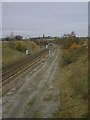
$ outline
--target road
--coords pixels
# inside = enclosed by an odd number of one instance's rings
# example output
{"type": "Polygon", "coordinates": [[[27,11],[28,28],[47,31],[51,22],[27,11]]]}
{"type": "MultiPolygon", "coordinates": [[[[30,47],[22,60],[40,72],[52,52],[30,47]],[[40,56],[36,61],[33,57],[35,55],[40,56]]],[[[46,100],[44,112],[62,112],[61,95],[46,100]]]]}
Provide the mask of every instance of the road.
{"type": "Polygon", "coordinates": [[[51,55],[43,62],[35,68],[32,71],[28,69],[27,72],[24,73],[15,78],[14,77],[15,81],[18,81],[16,85],[13,86],[15,87],[4,96],[3,97],[3,118],[50,118],[54,117],[54,113],[58,110],[58,97],[60,93],[60,88],[59,90],[60,85],[58,84],[57,77],[58,70],[59,56],[59,49],[55,49],[51,55]]]}

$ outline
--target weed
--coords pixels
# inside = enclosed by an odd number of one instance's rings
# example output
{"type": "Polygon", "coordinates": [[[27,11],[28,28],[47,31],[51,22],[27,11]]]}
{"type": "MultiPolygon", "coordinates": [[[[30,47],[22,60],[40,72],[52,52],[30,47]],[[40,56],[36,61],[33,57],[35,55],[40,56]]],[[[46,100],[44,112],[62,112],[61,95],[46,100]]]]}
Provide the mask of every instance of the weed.
{"type": "Polygon", "coordinates": [[[35,103],[36,99],[36,97],[32,97],[32,98],[28,103],[28,104],[30,107],[35,103]]]}

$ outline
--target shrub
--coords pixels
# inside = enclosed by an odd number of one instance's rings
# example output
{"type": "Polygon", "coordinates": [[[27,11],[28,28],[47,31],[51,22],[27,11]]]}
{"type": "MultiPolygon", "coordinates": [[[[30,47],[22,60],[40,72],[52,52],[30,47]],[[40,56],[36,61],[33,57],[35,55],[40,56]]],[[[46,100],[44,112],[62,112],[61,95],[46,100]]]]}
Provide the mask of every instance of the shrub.
{"type": "Polygon", "coordinates": [[[16,51],[17,50],[21,52],[25,52],[26,49],[25,46],[24,46],[19,43],[16,47],[16,51]]]}
{"type": "Polygon", "coordinates": [[[9,46],[11,49],[15,48],[15,44],[14,41],[9,41],[9,46]]]}
{"type": "Polygon", "coordinates": [[[62,63],[63,65],[67,65],[71,64],[71,63],[76,61],[78,59],[74,56],[76,55],[71,52],[73,51],[68,50],[70,51],[65,51],[67,50],[63,51],[62,60],[63,62],[62,63]]]}
{"type": "Polygon", "coordinates": [[[77,61],[79,57],[87,52],[87,49],[83,47],[79,48],[75,49],[77,50],[69,50],[71,49],[67,50],[62,50],[62,62],[63,60],[62,64],[64,65],[68,65],[72,63],[77,61]]]}

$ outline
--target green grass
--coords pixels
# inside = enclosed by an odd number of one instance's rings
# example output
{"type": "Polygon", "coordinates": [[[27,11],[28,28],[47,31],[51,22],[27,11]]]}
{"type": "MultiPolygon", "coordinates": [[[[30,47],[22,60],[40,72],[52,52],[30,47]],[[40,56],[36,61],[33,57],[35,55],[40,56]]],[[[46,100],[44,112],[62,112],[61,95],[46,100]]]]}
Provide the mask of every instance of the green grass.
{"type": "Polygon", "coordinates": [[[30,50],[30,53],[31,55],[36,53],[40,51],[41,50],[39,46],[35,43],[32,41],[15,41],[11,42],[3,42],[2,45],[2,59],[3,67],[8,65],[9,64],[10,64],[17,61],[22,58],[26,56],[25,53],[25,51],[23,51],[21,52],[16,49],[18,44],[19,44],[23,47],[21,48],[26,48],[30,50]]]}
{"type": "Polygon", "coordinates": [[[68,48],[65,52],[65,50],[62,50],[62,56],[65,56],[63,57],[62,58],[62,62],[60,62],[60,66],[62,67],[63,75],[64,73],[63,78],[60,82],[60,104],[59,109],[55,114],[56,117],[61,118],[86,118],[88,115],[88,57],[87,48],[81,47],[83,48],[78,48],[78,49],[74,51],[73,49],[71,52],[68,48]],[[69,60],[72,62],[67,62],[67,60],[69,60]]]}
{"type": "Polygon", "coordinates": [[[9,48],[3,48],[2,56],[3,66],[6,66],[4,65],[9,64],[13,62],[17,61],[21,58],[24,57],[24,53],[18,52],[20,51],[14,50],[12,48],[12,50],[9,48]]]}

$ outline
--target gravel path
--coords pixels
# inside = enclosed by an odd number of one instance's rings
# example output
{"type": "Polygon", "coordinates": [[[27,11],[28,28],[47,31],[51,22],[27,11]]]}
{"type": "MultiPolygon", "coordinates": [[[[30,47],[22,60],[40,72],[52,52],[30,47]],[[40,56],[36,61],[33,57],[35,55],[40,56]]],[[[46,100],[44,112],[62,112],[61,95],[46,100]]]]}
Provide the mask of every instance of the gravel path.
{"type": "Polygon", "coordinates": [[[55,81],[56,79],[56,74],[58,71],[59,52],[59,51],[60,50],[56,49],[47,60],[38,66],[34,69],[33,68],[32,72],[28,69],[27,73],[25,73],[14,79],[18,79],[16,80],[17,82],[19,78],[19,81],[17,85],[10,91],[4,96],[3,97],[3,118],[50,118],[54,117],[53,113],[58,109],[58,104],[57,99],[59,94],[59,89],[57,81],[55,81]]]}

